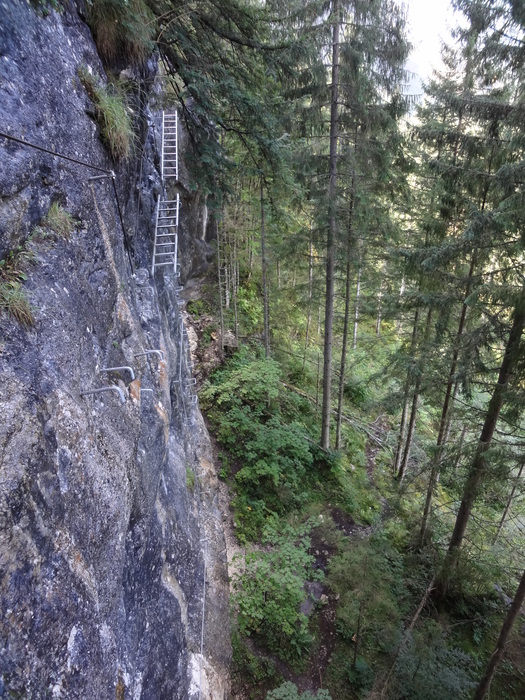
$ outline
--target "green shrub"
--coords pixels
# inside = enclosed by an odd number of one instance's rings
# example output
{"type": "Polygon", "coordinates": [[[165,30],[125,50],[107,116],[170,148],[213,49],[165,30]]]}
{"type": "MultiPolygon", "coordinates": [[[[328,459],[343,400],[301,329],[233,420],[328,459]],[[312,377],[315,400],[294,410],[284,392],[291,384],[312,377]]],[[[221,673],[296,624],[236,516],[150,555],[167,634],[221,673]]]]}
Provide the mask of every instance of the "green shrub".
{"type": "Polygon", "coordinates": [[[350,683],[355,690],[362,693],[366,693],[371,689],[374,678],[374,673],[372,669],[363,657],[358,656],[355,665],[352,663],[347,663],[347,674],[350,683]]]}
{"type": "Polygon", "coordinates": [[[433,621],[426,621],[413,635],[396,664],[395,676],[391,685],[389,697],[393,700],[461,700],[469,698],[472,690],[476,684],[473,680],[477,674],[476,664],[471,656],[449,646],[439,625],[433,621]]]}
{"type": "Polygon", "coordinates": [[[403,606],[406,596],[401,558],[382,536],[374,535],[367,540],[354,541],[349,549],[334,556],[329,565],[328,581],[331,588],[340,596],[336,619],[337,628],[344,640],[353,640],[359,626],[358,648],[387,653],[396,647],[400,637],[403,606]]]}
{"type": "Polygon", "coordinates": [[[266,700],[331,700],[331,697],[329,693],[326,689],[319,689],[315,695],[313,695],[308,691],[300,694],[296,685],[292,682],[286,681],[277,688],[267,693],[266,700]]]}
{"type": "Polygon", "coordinates": [[[307,628],[307,618],[299,609],[306,596],[304,586],[308,579],[319,578],[319,573],[312,570],[313,557],[308,552],[310,544],[309,533],[311,529],[311,522],[296,528],[282,523],[266,526],[263,535],[263,542],[266,547],[265,551],[251,551],[246,554],[243,573],[235,576],[233,582],[234,600],[238,613],[237,619],[239,631],[243,636],[255,635],[269,650],[285,660],[299,657],[307,650],[312,640],[307,628]]]}
{"type": "Polygon", "coordinates": [[[258,688],[261,684],[271,682],[275,683],[280,681],[281,677],[277,672],[271,661],[263,656],[259,656],[251,652],[243,640],[235,630],[232,635],[232,677],[239,676],[242,683],[258,688]]]}
{"type": "Polygon", "coordinates": [[[271,359],[259,358],[244,348],[237,353],[225,368],[215,373],[212,384],[205,387],[201,393],[201,401],[215,430],[220,445],[227,450],[235,472],[237,534],[241,540],[256,539],[267,519],[298,506],[308,500],[307,481],[314,464],[315,447],[306,439],[304,426],[295,422],[287,423],[280,409],[280,366],[271,359]]]}
{"type": "Polygon", "coordinates": [[[130,152],[134,136],[130,116],[123,93],[116,84],[111,83],[106,86],[102,85],[85,67],[81,66],[77,71],[79,78],[87,92],[95,107],[95,118],[100,127],[102,140],[108,148],[115,161],[127,158],[130,152]]]}

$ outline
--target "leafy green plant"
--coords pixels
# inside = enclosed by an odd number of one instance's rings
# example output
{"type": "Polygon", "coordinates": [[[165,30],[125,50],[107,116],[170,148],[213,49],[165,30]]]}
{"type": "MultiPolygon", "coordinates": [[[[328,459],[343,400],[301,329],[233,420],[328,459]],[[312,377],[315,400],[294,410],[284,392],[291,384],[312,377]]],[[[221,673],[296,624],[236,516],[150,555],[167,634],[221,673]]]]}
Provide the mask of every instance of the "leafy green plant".
{"type": "Polygon", "coordinates": [[[80,66],[77,71],[80,80],[87,92],[95,107],[95,118],[100,127],[102,140],[108,148],[115,161],[127,158],[130,152],[134,137],[130,116],[123,92],[116,83],[110,83],[106,86],[102,85],[98,79],[90,73],[86,66],[80,66]]]}
{"type": "Polygon", "coordinates": [[[52,230],[60,237],[68,241],[72,229],[74,226],[74,220],[70,213],[63,209],[58,202],[53,202],[47,214],[42,223],[46,227],[52,230]]]}
{"type": "Polygon", "coordinates": [[[310,542],[309,533],[312,526],[310,522],[295,528],[282,523],[265,526],[263,541],[266,551],[251,551],[246,554],[243,573],[234,575],[234,602],[238,612],[237,621],[240,634],[244,636],[255,635],[268,649],[282,658],[289,659],[300,657],[309,647],[312,640],[307,628],[307,617],[299,611],[306,594],[304,588],[305,582],[323,575],[313,571],[312,564],[314,559],[308,552],[310,542]]]}
{"type": "Polygon", "coordinates": [[[315,695],[314,695],[308,691],[300,693],[296,685],[290,681],[286,681],[277,688],[267,693],[266,700],[332,700],[328,690],[324,689],[319,689],[315,695]]]}
{"type": "Polygon", "coordinates": [[[299,506],[308,499],[307,482],[315,462],[315,448],[305,436],[305,427],[298,422],[290,421],[282,414],[280,396],[281,389],[279,364],[270,359],[260,358],[243,348],[225,368],[215,373],[212,383],[201,392],[201,404],[206,409],[220,445],[227,450],[234,466],[236,495],[234,503],[238,537],[242,540],[252,540],[258,536],[265,522],[274,515],[299,506]]]}
{"type": "Polygon", "coordinates": [[[186,307],[189,314],[195,317],[199,317],[206,313],[210,312],[209,306],[207,302],[201,299],[196,300],[189,300],[186,307]]]}

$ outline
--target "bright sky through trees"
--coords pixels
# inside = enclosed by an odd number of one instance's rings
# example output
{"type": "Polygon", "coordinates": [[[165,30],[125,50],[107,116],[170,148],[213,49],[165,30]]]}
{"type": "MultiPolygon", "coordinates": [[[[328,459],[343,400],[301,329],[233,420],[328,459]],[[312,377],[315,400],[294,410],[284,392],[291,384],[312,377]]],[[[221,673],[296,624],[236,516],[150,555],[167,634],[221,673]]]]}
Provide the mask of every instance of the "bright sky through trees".
{"type": "Polygon", "coordinates": [[[454,22],[454,15],[450,0],[408,0],[409,39],[414,47],[406,68],[416,74],[409,91],[416,93],[421,92],[421,82],[429,79],[433,68],[439,67],[441,42],[450,40],[450,29],[454,22]]]}

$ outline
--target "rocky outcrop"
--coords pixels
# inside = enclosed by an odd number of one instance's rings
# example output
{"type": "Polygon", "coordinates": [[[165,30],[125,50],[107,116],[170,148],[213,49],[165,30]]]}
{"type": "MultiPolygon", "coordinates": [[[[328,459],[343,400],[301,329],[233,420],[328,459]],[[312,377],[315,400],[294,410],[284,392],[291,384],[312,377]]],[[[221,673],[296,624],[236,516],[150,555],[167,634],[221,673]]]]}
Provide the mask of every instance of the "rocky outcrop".
{"type": "MultiPolygon", "coordinates": [[[[131,162],[116,168],[101,143],[88,98],[76,75],[80,64],[104,76],[90,33],[73,2],[62,12],[38,13],[32,4],[4,0],[0,28],[0,130],[101,168],[114,171],[130,249],[128,254],[110,179],[89,180],[99,172],[0,137],[0,259],[22,244],[34,257],[25,285],[36,323],[27,329],[3,312],[0,323],[0,697],[38,698],[128,698],[150,700],[228,697],[229,642],[228,585],[223,533],[217,505],[217,485],[208,437],[198,408],[190,397],[188,349],[173,277],[159,275],[154,283],[148,272],[155,201],[160,189],[153,114],[145,107],[134,109],[142,146],[131,162]],[[26,240],[54,202],[58,202],[76,218],[69,238],[26,240]],[[122,390],[124,403],[116,391],[82,396],[83,392],[109,385],[122,390]],[[131,366],[135,379],[127,369],[108,372],[103,368],[131,366]],[[140,355],[150,349],[160,350],[162,355],[140,355]]],[[[185,261],[185,274],[201,268],[210,251],[200,242],[202,260],[185,261]]]]}

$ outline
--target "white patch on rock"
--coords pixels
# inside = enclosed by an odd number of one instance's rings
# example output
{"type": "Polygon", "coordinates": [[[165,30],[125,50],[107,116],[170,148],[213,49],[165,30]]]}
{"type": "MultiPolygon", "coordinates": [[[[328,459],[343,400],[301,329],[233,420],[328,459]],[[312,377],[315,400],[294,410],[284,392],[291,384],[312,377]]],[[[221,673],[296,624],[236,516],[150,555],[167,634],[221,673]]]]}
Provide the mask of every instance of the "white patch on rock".
{"type": "Polygon", "coordinates": [[[186,631],[188,623],[187,602],[183,591],[175,576],[170,571],[168,565],[164,564],[162,571],[161,580],[163,585],[170,594],[176,599],[179,604],[182,623],[186,631]]]}

